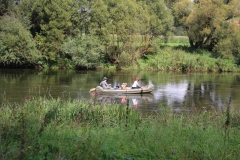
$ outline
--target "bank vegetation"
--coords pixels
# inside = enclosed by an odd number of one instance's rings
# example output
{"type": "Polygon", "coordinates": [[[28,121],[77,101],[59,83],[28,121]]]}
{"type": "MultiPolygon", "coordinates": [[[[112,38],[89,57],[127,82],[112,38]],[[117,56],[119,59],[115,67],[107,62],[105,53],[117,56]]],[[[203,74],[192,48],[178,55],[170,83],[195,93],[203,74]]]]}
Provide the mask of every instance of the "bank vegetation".
{"type": "Polygon", "coordinates": [[[52,99],[50,95],[44,96],[32,96],[26,99],[21,103],[5,103],[1,105],[0,120],[0,156],[2,160],[15,159],[110,159],[212,159],[238,159],[240,155],[239,151],[240,137],[239,131],[240,123],[240,113],[238,108],[234,109],[229,102],[222,111],[206,110],[188,110],[188,112],[176,113],[170,107],[160,106],[155,114],[143,115],[138,112],[138,110],[127,105],[111,104],[98,104],[94,100],[86,101],[77,99],[73,100],[52,99]]]}
{"type": "MultiPolygon", "coordinates": [[[[191,71],[197,70],[202,71],[234,71],[238,70],[240,62],[240,28],[239,23],[233,23],[239,21],[240,11],[239,1],[233,0],[228,1],[224,0],[182,0],[178,1],[172,0],[85,0],[78,1],[74,0],[53,0],[49,1],[43,0],[23,0],[19,1],[13,0],[2,0],[0,3],[0,67],[11,68],[39,68],[62,69],[89,69],[106,68],[110,66],[114,66],[118,69],[128,68],[130,63],[133,65],[129,68],[145,68],[149,69],[191,71]],[[184,42],[184,47],[171,47],[171,49],[162,47],[171,44],[172,36],[185,35],[187,43],[184,42]],[[156,68],[150,67],[157,64],[156,68]]],[[[181,42],[177,45],[183,45],[181,42]]]]}

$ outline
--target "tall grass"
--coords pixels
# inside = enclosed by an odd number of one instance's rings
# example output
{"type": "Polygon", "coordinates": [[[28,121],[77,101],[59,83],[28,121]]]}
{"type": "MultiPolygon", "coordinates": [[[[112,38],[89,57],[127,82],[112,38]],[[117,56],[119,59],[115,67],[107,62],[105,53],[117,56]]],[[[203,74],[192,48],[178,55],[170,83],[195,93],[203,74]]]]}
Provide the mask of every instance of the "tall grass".
{"type": "Polygon", "coordinates": [[[191,52],[186,52],[182,50],[178,49],[166,48],[161,49],[163,50],[159,50],[159,52],[155,54],[147,55],[146,55],[144,59],[139,59],[138,62],[138,68],[148,70],[170,71],[185,71],[189,72],[196,71],[217,72],[222,72],[239,71],[238,67],[234,63],[233,61],[225,59],[219,59],[213,58],[210,54],[210,53],[202,51],[200,54],[197,52],[189,53],[191,52]]]}
{"type": "Polygon", "coordinates": [[[2,160],[9,159],[238,159],[240,155],[239,151],[240,147],[240,136],[239,132],[240,120],[236,120],[240,115],[240,111],[234,111],[229,107],[224,114],[204,111],[205,112],[186,114],[174,114],[170,107],[159,106],[160,112],[156,115],[140,116],[137,110],[129,107],[116,104],[107,105],[97,104],[91,101],[71,100],[64,101],[60,99],[54,99],[42,97],[36,97],[21,104],[9,104],[1,106],[0,120],[0,156],[2,160]],[[225,123],[228,119],[230,123],[225,123]]]}

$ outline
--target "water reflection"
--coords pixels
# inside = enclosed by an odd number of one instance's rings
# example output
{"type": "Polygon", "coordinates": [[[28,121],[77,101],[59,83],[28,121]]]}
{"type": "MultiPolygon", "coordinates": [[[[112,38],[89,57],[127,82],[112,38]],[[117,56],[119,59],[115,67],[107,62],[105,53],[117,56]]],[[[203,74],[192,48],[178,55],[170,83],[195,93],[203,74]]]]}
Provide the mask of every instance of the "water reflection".
{"type": "Polygon", "coordinates": [[[154,98],[153,94],[149,93],[145,94],[121,94],[117,95],[111,94],[105,95],[107,94],[102,95],[98,94],[93,95],[93,92],[89,94],[91,94],[92,98],[103,104],[109,103],[114,104],[118,104],[127,105],[135,108],[138,109],[144,108],[147,105],[145,104],[149,104],[153,103],[154,99],[154,98]]]}
{"type": "Polygon", "coordinates": [[[162,106],[169,106],[178,111],[188,111],[196,109],[210,109],[223,110],[229,102],[233,108],[240,109],[240,77],[238,73],[210,74],[204,73],[192,73],[188,74],[176,73],[170,73],[138,71],[80,71],[46,71],[24,70],[6,70],[0,69],[0,104],[3,102],[21,102],[25,99],[32,96],[45,95],[55,98],[62,97],[60,98],[82,99],[80,98],[88,99],[92,98],[88,91],[92,88],[95,87],[99,84],[103,77],[108,77],[108,83],[110,83],[114,86],[118,84],[126,83],[130,86],[134,81],[136,77],[140,77],[142,86],[146,85],[150,83],[154,84],[154,90],[150,96],[144,95],[135,95],[137,97],[132,97],[133,95],[125,95],[125,97],[118,95],[112,95],[97,96],[96,98],[105,103],[118,103],[131,106],[137,108],[143,112],[150,112],[158,110],[162,106]]]}
{"type": "MultiPolygon", "coordinates": [[[[139,109],[137,110],[144,115],[144,114],[148,114],[154,112],[158,107],[155,108],[152,104],[153,104],[154,100],[154,95],[150,93],[147,93],[143,94],[116,94],[118,95],[110,94],[106,94],[102,95],[98,94],[92,96],[93,99],[99,103],[104,104],[119,104],[123,106],[127,106],[135,109],[139,109]]],[[[91,94],[93,94],[92,92],[91,94]]]]}
{"type": "Polygon", "coordinates": [[[188,83],[185,79],[185,81],[180,82],[176,84],[172,83],[171,83],[164,85],[159,85],[155,91],[154,92],[155,98],[161,100],[166,100],[166,102],[165,104],[169,106],[175,106],[179,105],[183,103],[187,93],[188,89],[188,83]]]}
{"type": "Polygon", "coordinates": [[[156,89],[153,93],[155,98],[160,103],[164,105],[170,106],[179,111],[185,110],[206,109],[210,110],[211,109],[221,111],[225,109],[228,104],[235,107],[239,107],[239,99],[235,97],[239,97],[239,88],[232,88],[231,85],[223,82],[219,83],[215,83],[218,81],[209,82],[203,81],[198,84],[197,81],[191,83],[189,80],[184,80],[177,83],[169,83],[164,85],[160,85],[156,87],[156,89]]]}

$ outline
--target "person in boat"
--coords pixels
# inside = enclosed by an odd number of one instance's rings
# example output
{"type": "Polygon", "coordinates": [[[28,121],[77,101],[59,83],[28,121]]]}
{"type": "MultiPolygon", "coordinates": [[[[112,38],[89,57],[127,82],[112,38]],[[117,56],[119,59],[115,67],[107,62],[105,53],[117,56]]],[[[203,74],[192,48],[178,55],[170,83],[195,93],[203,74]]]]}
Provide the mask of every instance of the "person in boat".
{"type": "Polygon", "coordinates": [[[121,89],[126,89],[127,85],[127,83],[123,83],[121,86],[121,89]]]}
{"type": "Polygon", "coordinates": [[[120,90],[121,89],[118,84],[115,88],[116,90],[120,90]]]}
{"type": "Polygon", "coordinates": [[[138,78],[137,77],[132,86],[132,89],[137,89],[141,88],[141,87],[138,82],[139,82],[140,79],[138,78]]]}
{"type": "Polygon", "coordinates": [[[107,84],[107,78],[105,76],[100,84],[103,89],[110,89],[111,88],[111,84],[107,84]]]}

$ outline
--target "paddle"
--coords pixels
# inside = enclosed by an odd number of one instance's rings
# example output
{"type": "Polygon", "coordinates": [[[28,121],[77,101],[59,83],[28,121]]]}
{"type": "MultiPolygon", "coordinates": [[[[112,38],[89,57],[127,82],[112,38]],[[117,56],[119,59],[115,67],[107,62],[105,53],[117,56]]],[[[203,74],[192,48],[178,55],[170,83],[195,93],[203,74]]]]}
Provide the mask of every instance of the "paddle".
{"type": "Polygon", "coordinates": [[[89,92],[95,91],[95,88],[91,88],[89,92]]]}

